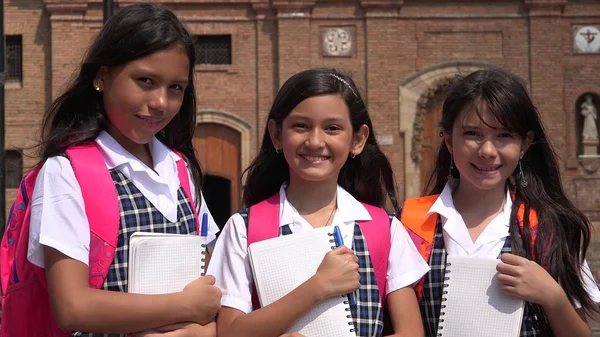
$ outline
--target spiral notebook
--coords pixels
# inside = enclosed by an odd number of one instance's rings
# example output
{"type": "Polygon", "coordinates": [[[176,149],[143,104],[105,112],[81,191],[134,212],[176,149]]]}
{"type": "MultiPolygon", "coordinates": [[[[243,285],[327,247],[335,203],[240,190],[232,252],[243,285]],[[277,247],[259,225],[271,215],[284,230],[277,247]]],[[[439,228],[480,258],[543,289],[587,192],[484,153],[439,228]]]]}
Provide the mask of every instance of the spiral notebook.
{"type": "Polygon", "coordinates": [[[141,232],[137,232],[131,235],[129,246],[128,277],[128,292],[146,294],[162,294],[182,291],[187,284],[205,274],[206,236],[141,232]]]}
{"type": "Polygon", "coordinates": [[[442,307],[438,326],[437,337],[518,337],[524,310],[524,301],[515,298],[504,294],[497,279],[496,267],[500,260],[480,258],[448,256],[447,261],[442,300],[442,307]]]}
{"type": "MultiPolygon", "coordinates": [[[[249,246],[248,252],[257,292],[261,306],[266,306],[276,301],[292,291],[315,274],[326,253],[334,248],[333,228],[329,226],[308,231],[279,237],[254,243],[249,246]]],[[[298,332],[307,337],[356,337],[347,296],[336,296],[322,302],[311,310],[291,327],[288,332],[298,332]]]]}

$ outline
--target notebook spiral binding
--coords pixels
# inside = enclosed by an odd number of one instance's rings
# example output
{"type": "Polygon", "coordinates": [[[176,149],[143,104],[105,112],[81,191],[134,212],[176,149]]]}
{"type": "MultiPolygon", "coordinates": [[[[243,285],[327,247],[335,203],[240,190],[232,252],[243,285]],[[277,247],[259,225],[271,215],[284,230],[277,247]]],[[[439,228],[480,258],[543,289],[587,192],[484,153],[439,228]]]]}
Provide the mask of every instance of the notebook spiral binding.
{"type": "Polygon", "coordinates": [[[206,268],[205,263],[206,257],[205,259],[206,251],[206,244],[202,244],[201,247],[202,247],[202,251],[201,253],[203,256],[201,260],[201,267],[202,273],[201,271],[201,276],[205,276],[206,268]]]}
{"type": "MultiPolygon", "coordinates": [[[[343,302],[345,305],[345,311],[348,312],[348,316],[347,314],[346,317],[349,321],[348,320],[348,324],[351,328],[350,327],[350,332],[355,332],[353,318],[351,314],[351,310],[349,301],[347,295],[343,295],[341,296],[346,298],[343,302]]],[[[337,248],[335,245],[335,241],[333,237],[333,233],[327,233],[330,237],[329,241],[332,245],[331,248],[332,250],[337,248]]]]}
{"type": "MultiPolygon", "coordinates": [[[[438,323],[438,327],[436,336],[439,337],[443,337],[444,320],[443,316],[445,316],[445,311],[446,305],[443,303],[447,301],[447,300],[446,296],[448,292],[446,290],[442,290],[441,306],[440,310],[440,314],[438,323]]],[[[448,281],[450,281],[450,277],[447,275],[451,273],[451,269],[448,268],[451,266],[451,263],[447,263],[446,266],[445,270],[444,279],[443,289],[448,287],[448,281]]]]}

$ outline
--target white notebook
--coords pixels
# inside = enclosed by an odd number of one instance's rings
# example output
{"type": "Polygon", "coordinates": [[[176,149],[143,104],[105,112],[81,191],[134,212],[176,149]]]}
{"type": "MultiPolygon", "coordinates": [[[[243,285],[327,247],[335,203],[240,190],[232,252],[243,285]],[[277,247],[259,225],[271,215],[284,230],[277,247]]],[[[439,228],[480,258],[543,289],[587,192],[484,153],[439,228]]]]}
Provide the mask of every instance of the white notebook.
{"type": "Polygon", "coordinates": [[[524,310],[524,301],[515,298],[504,294],[497,279],[496,267],[500,260],[494,259],[448,256],[442,299],[442,306],[438,328],[438,337],[518,337],[524,310]]]}
{"type": "MultiPolygon", "coordinates": [[[[279,237],[251,244],[249,248],[249,256],[258,295],[261,306],[267,306],[289,293],[315,274],[326,253],[334,248],[334,240],[332,235],[333,227],[329,226],[308,231],[279,237]]],[[[291,327],[287,332],[298,332],[307,337],[356,337],[348,303],[346,296],[337,296],[326,300],[311,310],[291,327]]]]}
{"type": "Polygon", "coordinates": [[[186,285],[204,274],[205,270],[206,237],[195,235],[187,235],[141,232],[137,232],[131,235],[129,246],[128,277],[128,292],[144,294],[162,294],[182,291],[186,285]]]}

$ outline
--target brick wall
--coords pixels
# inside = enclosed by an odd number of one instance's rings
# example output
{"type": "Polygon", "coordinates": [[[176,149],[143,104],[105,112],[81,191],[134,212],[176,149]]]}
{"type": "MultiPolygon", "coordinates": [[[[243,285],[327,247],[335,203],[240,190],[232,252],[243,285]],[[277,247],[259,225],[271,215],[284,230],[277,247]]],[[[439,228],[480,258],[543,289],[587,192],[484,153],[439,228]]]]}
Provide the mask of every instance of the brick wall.
{"type": "MultiPolygon", "coordinates": [[[[5,19],[5,35],[22,35],[22,55],[23,59],[22,68],[23,74],[21,83],[7,83],[5,87],[5,142],[7,150],[23,150],[30,155],[35,150],[30,148],[36,144],[42,112],[51,99],[48,90],[51,78],[50,68],[50,28],[48,15],[44,10],[43,2],[38,0],[24,0],[17,3],[5,3],[4,15],[5,19]]],[[[6,191],[7,212],[17,190],[10,189],[6,191]]],[[[33,166],[37,159],[26,156],[23,159],[23,164],[26,168],[33,166]]]]}
{"type": "MultiPolygon", "coordinates": [[[[600,221],[600,185],[599,160],[579,160],[576,153],[574,103],[581,93],[591,91],[600,93],[600,55],[577,55],[573,53],[572,26],[576,24],[600,24],[600,5],[589,1],[544,0],[464,2],[400,0],[386,2],[366,0],[358,1],[237,1],[187,2],[183,0],[170,5],[193,34],[232,34],[232,64],[228,66],[197,66],[196,84],[199,110],[221,111],[245,121],[251,126],[249,156],[253,156],[264,131],[265,118],[278,87],[292,74],[307,67],[334,66],[350,71],[366,99],[377,134],[391,137],[393,143],[382,147],[394,167],[400,195],[405,196],[407,158],[406,137],[400,132],[399,103],[399,84],[407,79],[445,64],[471,61],[508,68],[528,82],[534,102],[539,109],[560,157],[566,189],[570,196],[593,221],[600,221]],[[321,51],[320,28],[334,26],[353,27],[355,51],[351,57],[324,57],[321,51]]],[[[100,28],[102,14],[100,3],[91,1],[24,0],[6,3],[6,34],[23,34],[24,74],[22,88],[6,90],[7,148],[25,148],[33,145],[43,110],[62,89],[71,76],[90,41],[100,28]]],[[[600,268],[597,247],[589,251],[595,268],[600,268]]],[[[12,191],[8,191],[7,202],[12,201],[12,191]]],[[[31,167],[35,158],[24,160],[31,167]]]]}

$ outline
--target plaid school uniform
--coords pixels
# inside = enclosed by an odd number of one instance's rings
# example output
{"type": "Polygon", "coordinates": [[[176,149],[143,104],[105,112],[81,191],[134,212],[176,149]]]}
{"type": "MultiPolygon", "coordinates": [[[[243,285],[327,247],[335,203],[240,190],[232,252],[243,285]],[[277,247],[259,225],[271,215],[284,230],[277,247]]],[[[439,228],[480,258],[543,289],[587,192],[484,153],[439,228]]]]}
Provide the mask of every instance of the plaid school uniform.
{"type": "MultiPolygon", "coordinates": [[[[439,216],[438,216],[435,233],[433,246],[430,257],[430,271],[425,277],[422,293],[422,299],[420,303],[420,308],[426,337],[433,337],[437,336],[437,329],[440,315],[440,311],[443,306],[441,303],[443,283],[445,272],[447,253],[445,249],[443,237],[443,227],[439,216]]],[[[527,302],[526,303],[519,337],[542,336],[538,323],[532,312],[531,303],[527,302]]],[[[510,237],[507,237],[500,254],[507,253],[511,253],[511,246],[510,237]]]]}
{"type": "MultiPolygon", "coordinates": [[[[358,337],[378,337],[382,336],[383,326],[383,310],[379,294],[379,289],[376,280],[374,268],[369,253],[366,241],[358,223],[355,223],[353,235],[353,250],[358,259],[360,288],[354,293],[356,305],[350,304],[350,308],[354,329],[358,337]]],[[[280,236],[293,234],[288,224],[280,227],[280,236]]],[[[247,227],[248,225],[248,211],[245,209],[238,212],[242,217],[247,227]]],[[[393,216],[388,214],[391,223],[393,216]]]]}
{"type": "MultiPolygon", "coordinates": [[[[116,188],[120,209],[120,226],[118,236],[118,241],[115,256],[102,289],[113,291],[127,292],[127,284],[129,239],[134,232],[152,232],[178,234],[196,234],[196,223],[193,206],[181,187],[177,191],[178,200],[177,205],[178,222],[171,222],[164,217],[139,190],[132,181],[116,169],[111,169],[110,173],[116,188]]],[[[74,332],[71,337],[125,337],[127,334],[114,334],[74,332]]]]}

